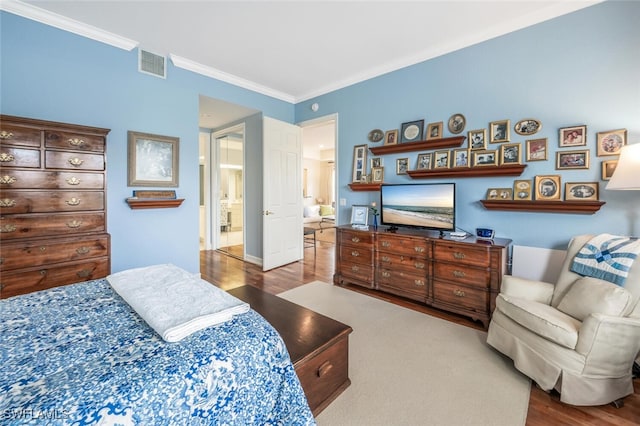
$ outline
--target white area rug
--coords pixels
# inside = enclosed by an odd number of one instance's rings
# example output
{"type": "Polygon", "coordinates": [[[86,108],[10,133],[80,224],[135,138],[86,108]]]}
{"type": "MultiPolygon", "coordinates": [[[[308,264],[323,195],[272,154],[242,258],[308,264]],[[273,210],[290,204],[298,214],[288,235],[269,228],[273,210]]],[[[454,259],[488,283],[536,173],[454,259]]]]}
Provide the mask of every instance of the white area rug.
{"type": "Polygon", "coordinates": [[[491,348],[486,343],[486,332],[475,330],[329,284],[317,281],[279,294],[283,298],[345,323],[353,328],[349,341],[349,374],[352,384],[317,417],[319,426],[352,425],[471,425],[512,426],[525,424],[530,391],[530,381],[513,367],[512,362],[491,348]]]}

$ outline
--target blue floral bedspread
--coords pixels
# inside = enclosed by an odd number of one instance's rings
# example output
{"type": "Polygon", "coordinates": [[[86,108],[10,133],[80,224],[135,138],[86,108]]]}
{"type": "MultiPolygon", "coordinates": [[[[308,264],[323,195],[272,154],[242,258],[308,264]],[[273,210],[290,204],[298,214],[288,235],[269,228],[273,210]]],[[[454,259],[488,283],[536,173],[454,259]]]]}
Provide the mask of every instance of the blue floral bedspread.
{"type": "Polygon", "coordinates": [[[283,341],[274,328],[252,309],[226,323],[197,332],[177,343],[166,343],[112,290],[106,280],[95,280],[11,298],[0,301],[0,424],[60,424],[207,425],[311,425],[315,422],[283,341]]]}

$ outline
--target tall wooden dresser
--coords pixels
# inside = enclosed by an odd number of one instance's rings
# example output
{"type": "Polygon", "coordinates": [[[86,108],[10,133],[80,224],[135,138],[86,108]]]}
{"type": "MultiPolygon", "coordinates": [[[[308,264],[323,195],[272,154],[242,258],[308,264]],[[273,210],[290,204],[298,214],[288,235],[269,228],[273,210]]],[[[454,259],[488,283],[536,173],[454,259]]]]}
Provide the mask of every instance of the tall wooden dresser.
{"type": "Polygon", "coordinates": [[[0,299],[62,285],[104,277],[110,273],[110,237],[106,230],[106,165],[105,156],[107,129],[2,115],[0,119],[0,299]]]}

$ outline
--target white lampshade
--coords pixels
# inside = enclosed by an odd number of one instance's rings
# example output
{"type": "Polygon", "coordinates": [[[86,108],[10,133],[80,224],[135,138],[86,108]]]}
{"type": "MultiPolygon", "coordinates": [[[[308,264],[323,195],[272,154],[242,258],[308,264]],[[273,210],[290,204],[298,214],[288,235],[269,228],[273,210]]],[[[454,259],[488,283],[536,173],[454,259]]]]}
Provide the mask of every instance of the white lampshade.
{"type": "Polygon", "coordinates": [[[620,152],[620,156],[615,170],[606,188],[608,190],[640,190],[640,143],[629,145],[623,147],[620,152]]]}

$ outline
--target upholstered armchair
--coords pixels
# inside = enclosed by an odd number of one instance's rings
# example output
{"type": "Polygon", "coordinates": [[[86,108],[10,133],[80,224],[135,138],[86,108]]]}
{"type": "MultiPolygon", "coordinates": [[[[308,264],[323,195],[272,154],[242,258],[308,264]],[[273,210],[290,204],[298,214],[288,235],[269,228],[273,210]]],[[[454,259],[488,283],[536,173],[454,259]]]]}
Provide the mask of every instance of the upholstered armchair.
{"type": "Polygon", "coordinates": [[[571,239],[558,281],[554,284],[529,280],[505,275],[488,331],[487,343],[512,359],[516,368],[536,382],[541,389],[548,391],[555,389],[559,392],[561,401],[573,405],[600,405],[612,403],[620,407],[624,397],[634,392],[632,371],[634,362],[640,353],[640,257],[632,263],[623,287],[600,279],[580,275],[570,270],[574,257],[593,236],[583,235],[571,239]]]}

